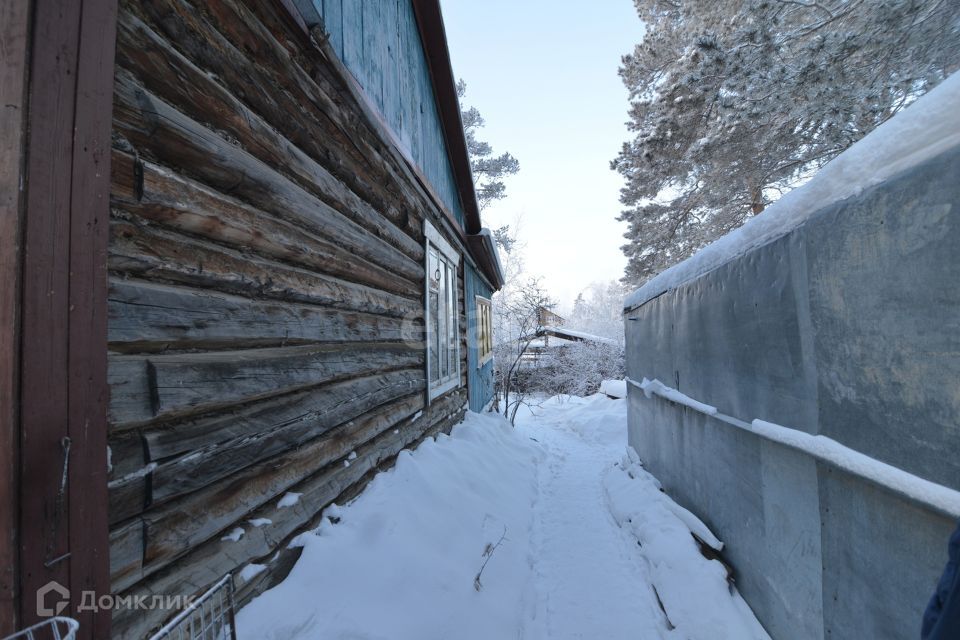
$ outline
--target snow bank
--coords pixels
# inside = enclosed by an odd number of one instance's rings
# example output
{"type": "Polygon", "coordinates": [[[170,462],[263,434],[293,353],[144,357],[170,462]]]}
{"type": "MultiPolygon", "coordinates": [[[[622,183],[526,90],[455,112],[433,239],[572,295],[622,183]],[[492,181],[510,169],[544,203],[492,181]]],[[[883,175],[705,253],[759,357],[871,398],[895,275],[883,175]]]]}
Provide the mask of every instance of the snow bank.
{"type": "Polygon", "coordinates": [[[619,399],[627,397],[627,384],[625,380],[603,380],[600,387],[600,392],[608,396],[619,399]]]}
{"type": "Polygon", "coordinates": [[[897,174],[960,144],[960,72],[956,72],[923,97],[869,134],[822,168],[809,182],[785,195],[760,214],[684,261],[659,274],[627,297],[624,302],[624,309],[636,307],[737,257],[789,233],[825,207],[852,196],[897,174]]]}
{"type": "Polygon", "coordinates": [[[541,451],[534,442],[520,435],[497,415],[468,413],[465,423],[455,427],[451,434],[401,453],[394,469],[377,476],[360,496],[349,505],[324,512],[340,519],[335,525],[327,519],[319,529],[296,539],[305,549],[286,581],[259,596],[238,613],[239,638],[262,640],[334,638],[388,638],[392,640],[417,640],[448,638],[485,640],[516,637],[529,584],[531,508],[536,492],[536,460],[541,451]],[[474,581],[485,560],[484,552],[505,534],[503,542],[491,553],[476,590],[474,581]]]}
{"type": "Polygon", "coordinates": [[[648,564],[651,581],[665,613],[677,636],[694,640],[711,640],[717,638],[770,639],[747,604],[728,581],[726,566],[715,560],[709,560],[701,554],[691,532],[712,546],[720,546],[719,542],[701,521],[660,492],[660,483],[641,467],[635,454],[626,456],[605,474],[604,483],[611,512],[619,525],[633,535],[639,544],[639,551],[648,564]]]}

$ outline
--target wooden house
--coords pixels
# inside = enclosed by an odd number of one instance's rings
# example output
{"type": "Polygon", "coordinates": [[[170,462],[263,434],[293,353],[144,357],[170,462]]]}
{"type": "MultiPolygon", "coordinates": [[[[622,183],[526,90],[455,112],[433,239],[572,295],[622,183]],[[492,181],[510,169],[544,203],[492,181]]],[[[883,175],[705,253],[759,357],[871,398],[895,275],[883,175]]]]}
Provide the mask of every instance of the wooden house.
{"type": "Polygon", "coordinates": [[[8,0],[0,15],[0,336],[0,636],[37,619],[36,592],[53,580],[71,591],[63,613],[81,621],[81,638],[142,638],[174,612],[156,605],[165,597],[195,595],[227,573],[254,563],[266,566],[255,578],[235,581],[241,602],[281,579],[297,557],[290,538],[316,524],[322,507],[351,497],[399,452],[455,424],[468,407],[480,411],[493,397],[489,298],[503,283],[492,236],[481,227],[438,0],[8,0]]]}

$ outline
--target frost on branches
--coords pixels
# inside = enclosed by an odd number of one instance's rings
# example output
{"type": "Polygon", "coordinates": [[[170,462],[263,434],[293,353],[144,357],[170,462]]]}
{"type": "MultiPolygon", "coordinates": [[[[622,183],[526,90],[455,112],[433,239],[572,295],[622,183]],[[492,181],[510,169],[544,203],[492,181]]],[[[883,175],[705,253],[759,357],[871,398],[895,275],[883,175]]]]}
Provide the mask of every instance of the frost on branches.
{"type": "Polygon", "coordinates": [[[636,286],[738,226],[950,74],[960,62],[960,3],[947,0],[729,0],[634,0],[640,17],[646,26],[646,37],[623,61],[620,74],[630,93],[630,130],[634,135],[611,165],[627,180],[620,199],[626,207],[619,219],[629,222],[625,282],[636,286]]]}

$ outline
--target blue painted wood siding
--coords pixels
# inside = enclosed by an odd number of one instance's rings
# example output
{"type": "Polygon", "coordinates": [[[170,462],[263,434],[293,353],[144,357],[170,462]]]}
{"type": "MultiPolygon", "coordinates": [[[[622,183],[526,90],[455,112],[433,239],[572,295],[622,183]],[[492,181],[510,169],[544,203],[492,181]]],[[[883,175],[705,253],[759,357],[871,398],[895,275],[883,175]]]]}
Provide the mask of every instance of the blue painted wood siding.
{"type": "Polygon", "coordinates": [[[465,217],[450,162],[423,47],[410,0],[310,0],[322,18],[334,49],[381,113],[421,172],[430,182],[437,195],[463,226],[465,217]]]}
{"type": "Polygon", "coordinates": [[[490,299],[493,292],[491,288],[475,269],[468,262],[465,266],[465,289],[467,324],[467,369],[469,408],[473,411],[480,412],[493,397],[494,393],[494,363],[492,359],[487,361],[483,366],[478,368],[477,318],[476,295],[490,299]]]}

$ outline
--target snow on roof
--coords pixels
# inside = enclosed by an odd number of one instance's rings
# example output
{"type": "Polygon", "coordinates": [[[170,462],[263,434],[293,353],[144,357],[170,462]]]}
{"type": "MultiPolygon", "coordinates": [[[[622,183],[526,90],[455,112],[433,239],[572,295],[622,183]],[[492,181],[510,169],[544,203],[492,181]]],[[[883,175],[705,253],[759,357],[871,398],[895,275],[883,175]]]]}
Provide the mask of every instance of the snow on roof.
{"type": "Polygon", "coordinates": [[[488,243],[491,248],[491,253],[495,268],[500,276],[501,281],[505,279],[505,274],[499,255],[498,245],[492,232],[489,228],[483,227],[480,231],[478,235],[485,236],[488,243]]]}
{"type": "Polygon", "coordinates": [[[879,127],[824,166],[809,182],[791,191],[739,228],[727,234],[686,260],[662,272],[625,298],[624,308],[629,310],[706,273],[753,249],[768,243],[792,231],[825,207],[851,196],[859,195],[862,191],[920,163],[960,144],[960,72],[956,72],[927,94],[879,127]]]}
{"type": "Polygon", "coordinates": [[[541,333],[546,333],[555,337],[563,339],[565,335],[575,339],[578,338],[582,340],[607,344],[614,345],[618,344],[616,340],[611,339],[580,331],[569,329],[565,327],[560,327],[546,326],[541,329],[541,333]]]}

